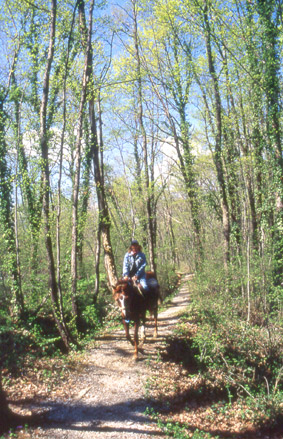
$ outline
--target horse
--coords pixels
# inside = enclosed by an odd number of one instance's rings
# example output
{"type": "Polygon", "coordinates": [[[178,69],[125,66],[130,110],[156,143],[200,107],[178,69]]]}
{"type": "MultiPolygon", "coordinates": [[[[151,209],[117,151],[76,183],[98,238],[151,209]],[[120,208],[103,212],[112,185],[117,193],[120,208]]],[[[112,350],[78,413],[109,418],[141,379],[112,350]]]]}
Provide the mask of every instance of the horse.
{"type": "Polygon", "coordinates": [[[135,284],[131,281],[120,279],[114,287],[114,298],[120,308],[127,341],[128,340],[134,347],[134,359],[138,359],[138,348],[139,342],[138,333],[140,322],[142,322],[141,333],[141,337],[144,342],[145,338],[145,329],[146,311],[149,311],[154,317],[155,328],[154,329],[154,337],[157,338],[157,325],[158,303],[160,298],[159,285],[153,272],[147,272],[146,274],[148,282],[149,291],[142,290],[141,287],[135,284]],[[129,325],[130,321],[134,321],[134,340],[132,341],[129,331],[129,325]]]}

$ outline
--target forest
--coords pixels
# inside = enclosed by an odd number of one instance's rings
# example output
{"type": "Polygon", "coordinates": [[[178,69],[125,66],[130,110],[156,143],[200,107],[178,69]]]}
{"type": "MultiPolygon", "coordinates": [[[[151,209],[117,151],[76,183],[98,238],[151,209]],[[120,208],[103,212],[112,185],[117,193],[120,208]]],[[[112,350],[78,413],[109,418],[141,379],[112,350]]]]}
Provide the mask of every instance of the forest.
{"type": "Polygon", "coordinates": [[[164,298],[174,290],[178,272],[194,273],[192,305],[199,327],[194,344],[199,365],[224,371],[227,385],[233,394],[249,399],[252,410],[264,413],[271,423],[277,423],[282,409],[283,188],[282,123],[283,0],[63,0],[1,0],[0,20],[0,347],[1,351],[0,414],[8,413],[4,392],[8,377],[19,374],[30,355],[34,358],[72,352],[86,345],[112,313],[112,287],[122,275],[123,258],[132,239],[138,239],[147,257],[148,269],[156,272],[164,298]]]}

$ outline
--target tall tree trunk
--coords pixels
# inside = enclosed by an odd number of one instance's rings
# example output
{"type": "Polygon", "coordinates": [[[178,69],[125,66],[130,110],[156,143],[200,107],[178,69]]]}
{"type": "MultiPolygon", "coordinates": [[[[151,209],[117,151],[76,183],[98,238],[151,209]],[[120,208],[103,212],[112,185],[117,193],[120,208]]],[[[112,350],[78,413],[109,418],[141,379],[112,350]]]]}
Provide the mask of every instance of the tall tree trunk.
{"type": "Polygon", "coordinates": [[[90,193],[90,184],[92,161],[92,153],[91,148],[89,142],[89,131],[87,121],[84,117],[85,125],[85,156],[82,165],[83,170],[82,175],[81,193],[78,210],[78,241],[77,245],[78,265],[78,269],[79,277],[83,275],[83,251],[84,235],[87,217],[90,193]]]}
{"type": "MultiPolygon", "coordinates": [[[[31,233],[32,248],[31,255],[31,271],[33,276],[38,265],[38,257],[37,259],[39,232],[41,223],[42,207],[42,196],[36,197],[28,169],[28,164],[23,144],[23,137],[21,127],[21,104],[18,96],[14,99],[15,113],[15,120],[14,129],[17,141],[17,153],[22,186],[25,198],[27,202],[28,217],[31,233]]],[[[15,73],[15,64],[11,74],[11,83],[16,89],[17,83],[15,73]]]]}
{"type": "Polygon", "coordinates": [[[52,243],[49,214],[50,215],[49,199],[50,197],[50,173],[49,168],[48,145],[46,123],[50,76],[51,66],[53,61],[55,40],[56,18],[56,0],[51,0],[51,19],[49,45],[48,53],[43,83],[43,91],[40,110],[40,140],[42,163],[42,179],[43,201],[43,208],[45,232],[45,244],[47,252],[47,256],[49,279],[49,285],[54,318],[59,332],[67,350],[70,348],[70,337],[60,318],[60,307],[58,297],[58,286],[57,284],[52,243]]]}
{"type": "Polygon", "coordinates": [[[63,81],[63,117],[61,135],[60,149],[59,158],[59,172],[57,188],[57,202],[56,225],[56,246],[57,268],[57,278],[58,292],[60,312],[62,323],[66,326],[64,313],[63,306],[63,295],[61,281],[61,230],[60,226],[61,212],[61,189],[62,179],[63,157],[63,150],[65,139],[66,124],[67,112],[66,110],[67,98],[66,88],[69,69],[70,54],[71,46],[73,38],[72,39],[73,29],[75,20],[76,6],[73,12],[71,27],[68,39],[67,51],[66,56],[65,65],[65,69],[63,81]]]}
{"type": "Polygon", "coordinates": [[[229,73],[227,54],[225,48],[223,53],[221,49],[225,77],[227,108],[227,115],[224,130],[224,162],[226,170],[227,182],[227,192],[229,196],[230,210],[231,231],[236,245],[237,255],[240,256],[242,249],[241,244],[242,240],[241,229],[241,216],[240,195],[241,191],[237,171],[236,163],[239,163],[240,159],[240,149],[238,144],[241,140],[241,136],[238,121],[238,115],[235,107],[234,98],[231,87],[231,83],[229,73]],[[230,121],[233,121],[232,125],[230,121]]]}
{"type": "Polygon", "coordinates": [[[258,249],[258,244],[259,240],[258,233],[258,221],[256,209],[256,204],[252,176],[251,156],[250,152],[248,135],[247,131],[246,120],[242,99],[242,94],[240,89],[240,115],[242,122],[244,137],[243,141],[241,139],[240,132],[238,136],[240,140],[240,147],[242,155],[245,157],[245,163],[244,176],[246,180],[246,185],[248,196],[249,204],[251,215],[251,227],[252,241],[252,245],[254,249],[258,249]]]}
{"type": "Polygon", "coordinates": [[[3,227],[7,254],[5,259],[6,269],[10,278],[12,297],[12,301],[15,314],[23,314],[24,310],[24,302],[18,274],[15,237],[15,227],[12,208],[12,192],[11,175],[8,167],[7,158],[7,149],[5,137],[5,123],[4,102],[6,97],[3,88],[0,92],[0,217],[3,227]]]}
{"type": "MultiPolygon", "coordinates": [[[[252,122],[251,143],[250,148],[254,158],[255,191],[255,202],[257,229],[257,240],[258,244],[255,249],[262,255],[264,251],[264,243],[262,239],[265,218],[263,194],[264,190],[264,150],[265,144],[263,123],[264,117],[264,110],[262,107],[262,74],[261,61],[258,53],[257,40],[251,32],[250,37],[247,42],[248,65],[251,72],[250,97],[252,112],[252,122]]],[[[249,2],[246,3],[247,11],[247,15],[248,27],[252,28],[254,21],[254,5],[249,2]]]]}
{"type": "MultiPolygon", "coordinates": [[[[91,40],[93,6],[94,2],[92,1],[90,6],[89,19],[89,26],[86,43],[84,43],[85,53],[85,59],[82,84],[81,95],[79,110],[77,129],[77,133],[75,153],[75,169],[73,182],[72,205],[72,240],[71,263],[72,293],[72,310],[78,324],[79,312],[77,298],[77,277],[78,255],[78,207],[80,183],[81,161],[81,144],[83,132],[84,110],[85,110],[86,98],[91,78],[90,66],[89,65],[92,59],[91,40]]],[[[81,4],[84,2],[80,2],[79,7],[79,13],[81,13],[81,4]]]]}
{"type": "Polygon", "coordinates": [[[93,299],[94,303],[96,303],[98,298],[100,282],[100,266],[101,246],[101,236],[100,223],[98,220],[98,224],[96,236],[96,245],[95,264],[95,285],[93,299]]]}
{"type": "Polygon", "coordinates": [[[136,0],[132,0],[132,7],[134,24],[133,35],[134,39],[135,55],[136,66],[137,76],[137,89],[138,111],[138,116],[139,126],[141,134],[142,140],[143,159],[144,169],[144,176],[146,195],[146,204],[147,220],[148,224],[147,228],[148,232],[148,245],[150,266],[151,270],[156,271],[156,266],[154,242],[154,233],[153,216],[151,200],[152,196],[152,191],[153,189],[150,184],[149,173],[148,157],[148,153],[147,136],[144,124],[143,106],[142,85],[141,58],[140,60],[139,44],[137,20],[137,7],[136,0]]]}
{"type": "MultiPolygon", "coordinates": [[[[89,55],[87,64],[88,66],[87,74],[90,79],[89,100],[90,141],[90,146],[92,153],[97,197],[98,201],[99,215],[99,229],[101,232],[102,244],[104,251],[104,261],[109,284],[110,288],[117,283],[117,277],[114,256],[111,243],[110,230],[111,223],[108,208],[106,201],[105,191],[103,177],[103,172],[101,168],[101,152],[98,140],[97,131],[95,109],[95,103],[93,86],[94,82],[93,61],[92,54],[91,31],[91,26],[87,32],[86,26],[85,13],[85,5],[84,0],[79,0],[79,9],[82,43],[84,47],[88,47],[88,51],[89,55]]],[[[93,6],[93,1],[91,2],[90,10],[93,6]]]]}
{"type": "Polygon", "coordinates": [[[280,15],[282,17],[282,11],[274,0],[257,0],[257,10],[262,24],[263,32],[262,38],[263,44],[263,53],[265,62],[264,83],[264,87],[266,91],[267,111],[267,131],[271,152],[271,156],[273,163],[273,177],[275,180],[275,201],[273,209],[274,221],[274,284],[277,287],[282,285],[283,268],[283,239],[282,235],[283,215],[283,166],[282,143],[282,128],[280,124],[281,109],[280,92],[280,31],[277,23],[280,15]]]}
{"type": "MultiPolygon", "coordinates": [[[[172,213],[172,206],[166,194],[164,192],[164,199],[166,211],[167,223],[167,228],[169,236],[170,246],[171,247],[170,252],[171,253],[174,265],[175,266],[179,265],[178,254],[177,256],[176,247],[176,240],[175,235],[172,218],[173,214],[172,213]]],[[[170,193],[169,191],[169,195],[170,197],[170,193]]]]}
{"type": "Polygon", "coordinates": [[[17,274],[19,290],[19,295],[21,298],[21,302],[24,306],[24,297],[22,289],[21,275],[20,254],[20,250],[18,234],[18,186],[17,188],[18,182],[18,156],[17,154],[16,170],[15,191],[15,200],[14,217],[15,239],[16,260],[17,270],[17,274]]]}
{"type": "MultiPolygon", "coordinates": [[[[176,148],[184,181],[190,204],[194,236],[194,245],[196,252],[195,262],[196,264],[196,269],[201,264],[203,257],[203,253],[201,237],[201,226],[199,216],[199,203],[197,193],[197,188],[196,177],[194,171],[194,159],[190,142],[190,125],[187,119],[186,108],[188,102],[193,73],[191,66],[192,64],[192,56],[190,44],[186,42],[182,45],[186,53],[186,63],[187,69],[185,83],[183,86],[181,74],[175,75],[176,89],[174,95],[174,99],[180,119],[180,141],[184,152],[181,153],[179,145],[179,140],[176,144],[176,148]]],[[[175,64],[179,70],[180,58],[178,48],[180,43],[178,34],[174,26],[172,26],[173,34],[173,52],[175,64]]]]}
{"type": "Polygon", "coordinates": [[[213,83],[214,99],[214,110],[216,123],[215,132],[215,143],[214,160],[216,168],[218,181],[220,187],[221,193],[222,222],[223,226],[224,242],[225,247],[224,254],[224,262],[226,267],[230,259],[230,228],[229,209],[223,164],[222,157],[222,109],[221,100],[217,76],[216,74],[212,52],[210,23],[208,14],[209,12],[207,0],[205,0],[203,11],[204,25],[205,39],[209,72],[213,83]]]}
{"type": "MultiPolygon", "coordinates": [[[[99,292],[100,276],[100,267],[101,245],[101,231],[100,216],[98,219],[97,232],[96,247],[95,270],[96,277],[95,278],[94,304],[95,303],[96,303],[99,292]]],[[[100,156],[101,160],[100,164],[103,169],[103,140],[102,121],[101,98],[100,93],[99,91],[98,102],[98,108],[99,124],[100,152],[100,156]]],[[[104,184],[104,174],[102,170],[102,174],[101,176],[104,184]]]]}
{"type": "Polygon", "coordinates": [[[102,244],[104,251],[104,261],[109,284],[110,288],[117,283],[117,277],[116,268],[113,251],[111,243],[110,229],[111,223],[109,212],[106,200],[104,183],[102,176],[100,165],[100,150],[98,142],[94,106],[94,101],[92,97],[89,103],[89,115],[91,127],[91,143],[93,150],[93,159],[95,180],[99,212],[99,228],[101,231],[102,244]]]}
{"type": "MultiPolygon", "coordinates": [[[[134,141],[134,151],[135,169],[135,173],[134,175],[137,186],[138,193],[141,200],[143,200],[143,190],[142,171],[142,167],[141,158],[139,150],[139,132],[138,125],[139,127],[138,114],[137,116],[138,111],[136,108],[137,103],[135,101],[135,107],[134,111],[135,115],[134,141]]],[[[141,236],[141,242],[143,247],[147,247],[148,241],[148,223],[147,218],[146,207],[143,202],[141,208],[139,212],[139,220],[141,224],[142,235],[141,236]]],[[[135,238],[135,233],[136,229],[134,226],[130,237],[135,238]]],[[[135,221],[133,225],[136,225],[135,221]]]]}

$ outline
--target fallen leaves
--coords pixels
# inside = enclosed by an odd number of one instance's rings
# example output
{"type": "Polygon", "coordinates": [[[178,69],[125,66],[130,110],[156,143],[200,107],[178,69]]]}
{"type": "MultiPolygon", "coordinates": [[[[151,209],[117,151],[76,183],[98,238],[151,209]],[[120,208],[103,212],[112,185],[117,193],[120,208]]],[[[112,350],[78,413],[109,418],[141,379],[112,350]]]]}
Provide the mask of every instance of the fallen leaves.
{"type": "Polygon", "coordinates": [[[15,377],[10,376],[8,370],[3,371],[3,388],[6,393],[9,404],[14,412],[23,415],[27,415],[31,413],[29,408],[25,405],[34,401],[45,400],[53,398],[67,398],[72,392],[72,388],[76,394],[76,381],[82,365],[80,361],[74,355],[67,358],[46,358],[34,360],[32,364],[30,362],[25,365],[22,370],[21,376],[15,377]]]}
{"type": "MultiPolygon", "coordinates": [[[[201,437],[224,437],[238,439],[237,435],[247,439],[263,437],[267,439],[282,439],[283,436],[275,432],[270,434],[260,430],[253,422],[253,413],[244,398],[232,398],[228,393],[226,380],[221,371],[212,371],[208,374],[189,374],[188,370],[182,364],[174,362],[174,358],[170,358],[161,352],[160,356],[167,361],[152,362],[151,366],[154,376],[150,384],[150,395],[165,429],[168,422],[186,431],[186,436],[177,437],[195,437],[194,432],[199,431],[206,435],[201,437]]],[[[183,326],[182,330],[185,335],[195,333],[196,329],[188,322],[187,331],[183,326]]],[[[177,360],[179,360],[179,347],[177,343],[177,360]]],[[[175,345],[169,342],[170,350],[175,345]]],[[[261,417],[264,421],[264,412],[261,417]]]]}

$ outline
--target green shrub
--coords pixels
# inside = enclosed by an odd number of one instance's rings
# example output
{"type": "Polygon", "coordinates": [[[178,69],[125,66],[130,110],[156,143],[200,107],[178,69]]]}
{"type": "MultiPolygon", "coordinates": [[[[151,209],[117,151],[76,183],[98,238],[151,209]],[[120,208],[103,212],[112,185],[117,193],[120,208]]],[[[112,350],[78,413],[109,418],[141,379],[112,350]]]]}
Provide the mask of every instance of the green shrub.
{"type": "Polygon", "coordinates": [[[167,297],[169,295],[176,289],[176,285],[178,284],[179,279],[178,275],[174,266],[169,264],[167,265],[161,266],[158,271],[158,280],[160,287],[161,295],[163,299],[167,297]]]}

